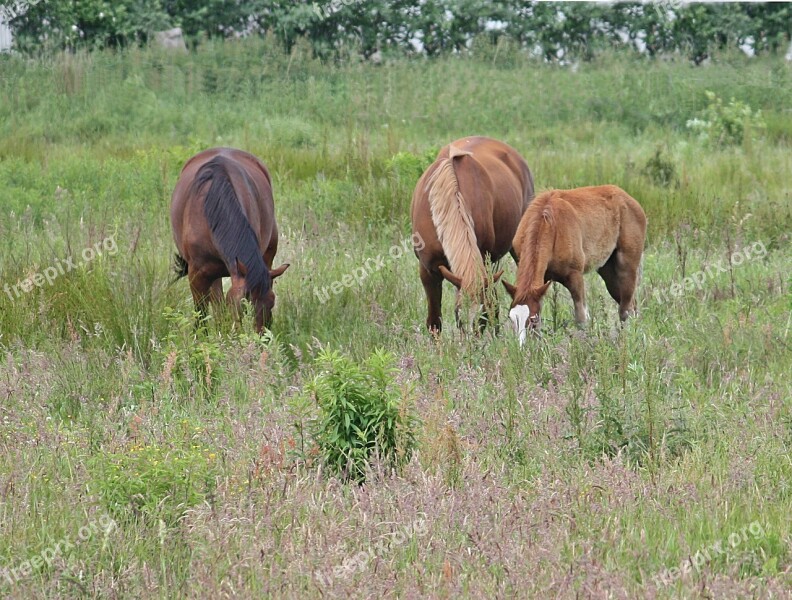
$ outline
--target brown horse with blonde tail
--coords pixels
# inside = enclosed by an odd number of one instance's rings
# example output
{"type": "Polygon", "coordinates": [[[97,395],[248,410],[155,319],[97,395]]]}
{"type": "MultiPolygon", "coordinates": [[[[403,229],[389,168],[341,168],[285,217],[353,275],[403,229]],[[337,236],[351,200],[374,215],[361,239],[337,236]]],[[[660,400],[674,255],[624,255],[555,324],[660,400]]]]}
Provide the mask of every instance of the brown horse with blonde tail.
{"type": "Polygon", "coordinates": [[[251,301],[254,308],[256,329],[259,333],[270,325],[275,298],[271,283],[289,267],[287,263],[273,270],[272,265],[278,246],[278,231],[275,220],[271,178],[266,166],[256,157],[246,152],[230,148],[215,148],[195,154],[184,166],[172,196],[171,217],[174,239],[177,247],[176,270],[178,277],[187,276],[197,310],[204,315],[208,301],[218,305],[223,300],[222,277],[231,276],[231,286],[226,299],[238,315],[242,297],[251,301]]]}
{"type": "Polygon", "coordinates": [[[511,251],[513,256],[512,242],[522,215],[533,197],[533,178],[525,161],[518,152],[506,144],[490,138],[473,136],[459,139],[441,149],[436,160],[419,179],[412,198],[411,212],[413,232],[424,244],[414,250],[420,263],[419,269],[428,304],[427,328],[436,335],[442,328],[441,314],[442,286],[444,280],[451,282],[457,289],[455,316],[457,325],[461,327],[460,309],[463,292],[485,307],[479,323],[482,330],[490,316],[484,291],[501,276],[502,271],[491,277],[484,266],[487,258],[494,263],[511,251]]]}
{"type": "Polygon", "coordinates": [[[519,258],[516,286],[502,281],[512,299],[509,317],[522,345],[527,331],[539,328],[542,299],[553,281],[559,282],[568,289],[574,302],[576,323],[583,325],[589,320],[583,274],[596,270],[605,282],[609,294],[619,305],[619,314],[622,322],[635,313],[635,291],[638,282],[648,220],[638,202],[617,186],[606,185],[567,190],[551,190],[538,195],[523,216],[514,240],[514,246],[519,258]]]}

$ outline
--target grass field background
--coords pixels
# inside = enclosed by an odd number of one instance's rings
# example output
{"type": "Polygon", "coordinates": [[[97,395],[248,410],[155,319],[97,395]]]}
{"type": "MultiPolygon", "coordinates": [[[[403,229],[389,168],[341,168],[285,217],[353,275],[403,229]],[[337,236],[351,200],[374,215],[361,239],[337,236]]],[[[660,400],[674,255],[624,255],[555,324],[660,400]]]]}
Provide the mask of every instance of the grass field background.
{"type": "MultiPolygon", "coordinates": [[[[375,64],[320,64],[299,44],[289,56],[267,42],[211,44],[184,56],[148,50],[66,55],[36,61],[0,56],[0,286],[0,362],[0,595],[11,597],[617,597],[786,597],[792,587],[792,351],[792,246],[792,67],[784,61],[725,55],[702,67],[614,55],[569,68],[538,64],[513,53],[375,64]],[[410,234],[409,203],[414,184],[430,157],[445,143],[470,133],[498,137],[520,150],[534,173],[537,190],[609,183],[623,187],[644,206],[650,222],[636,319],[620,328],[615,305],[596,276],[587,278],[592,323],[584,332],[572,326],[572,300],[559,285],[548,296],[542,336],[520,349],[506,328],[476,338],[453,329],[452,287],[445,288],[443,339],[434,343],[424,331],[426,308],[414,255],[388,256],[410,234]],[[272,336],[256,337],[249,318],[240,329],[223,318],[196,332],[187,282],[170,283],[173,252],[168,207],[180,167],[197,150],[219,145],[240,147],[261,157],[272,170],[281,243],[276,261],[293,265],[277,282],[272,336]],[[365,485],[344,484],[318,469],[303,427],[317,412],[308,390],[321,349],[334,349],[360,361],[380,347],[394,354],[403,401],[419,415],[417,452],[400,474],[374,465],[365,485]],[[708,144],[685,127],[707,108],[706,90],[761,110],[766,126],[728,145],[708,144]],[[99,243],[103,253],[43,285],[17,295],[11,287],[99,243]],[[315,293],[381,254],[386,266],[323,304],[315,293]],[[685,278],[700,273],[702,284],[685,290],[685,278]]],[[[506,279],[514,281],[514,264],[505,258],[506,279]]],[[[505,319],[506,294],[500,289],[501,319],[505,319]]]]}

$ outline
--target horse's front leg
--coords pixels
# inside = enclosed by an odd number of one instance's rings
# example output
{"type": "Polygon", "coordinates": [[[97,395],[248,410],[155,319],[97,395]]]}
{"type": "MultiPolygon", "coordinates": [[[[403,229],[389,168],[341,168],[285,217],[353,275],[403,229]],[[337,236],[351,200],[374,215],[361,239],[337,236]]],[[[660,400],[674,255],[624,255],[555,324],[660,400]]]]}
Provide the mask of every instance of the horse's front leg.
{"type": "Polygon", "coordinates": [[[564,282],[565,287],[569,290],[574,304],[575,314],[575,320],[578,326],[585,326],[589,318],[589,312],[586,303],[585,285],[584,280],[583,273],[579,271],[574,271],[569,274],[564,282]]]}
{"type": "Polygon", "coordinates": [[[223,303],[223,293],[222,278],[218,278],[211,284],[210,291],[210,302],[216,307],[223,303]]]}
{"type": "Polygon", "coordinates": [[[222,279],[217,279],[211,278],[199,271],[194,274],[189,272],[190,287],[198,317],[196,325],[200,325],[207,315],[207,307],[209,302],[213,303],[217,306],[222,300],[222,279]]]}

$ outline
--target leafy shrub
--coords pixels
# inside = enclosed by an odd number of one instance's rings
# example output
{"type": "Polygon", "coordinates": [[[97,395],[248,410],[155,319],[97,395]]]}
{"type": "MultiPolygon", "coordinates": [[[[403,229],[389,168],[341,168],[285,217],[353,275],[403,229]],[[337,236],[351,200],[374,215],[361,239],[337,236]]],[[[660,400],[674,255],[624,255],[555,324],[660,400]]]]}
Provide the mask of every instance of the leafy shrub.
{"type": "Polygon", "coordinates": [[[700,118],[695,118],[687,121],[686,128],[698,133],[701,138],[709,143],[718,146],[741,144],[747,135],[756,130],[764,130],[766,126],[760,110],[753,111],[749,105],[733,98],[726,105],[714,92],[706,91],[705,93],[709,102],[707,107],[703,112],[700,118]]]}
{"type": "Polygon", "coordinates": [[[190,43],[198,43],[206,37],[232,37],[265,34],[291,52],[290,65],[315,56],[343,59],[353,52],[367,58],[379,51],[385,55],[422,53],[431,56],[472,48],[474,56],[494,64],[521,60],[522,47],[549,61],[579,58],[589,60],[609,47],[628,47],[652,55],[681,52],[699,65],[714,51],[747,43],[758,53],[781,51],[788,42],[791,8],[784,2],[765,7],[747,3],[682,3],[677,0],[658,1],[650,11],[635,7],[634,3],[565,3],[562,10],[556,2],[478,2],[455,0],[388,2],[384,0],[368,0],[364,11],[359,1],[325,0],[292,2],[252,0],[195,2],[168,0],[15,0],[0,4],[0,8],[12,28],[17,48],[31,52],[79,47],[122,47],[148,42],[156,31],[179,25],[190,43]],[[416,38],[423,42],[419,51],[413,42],[416,38]]]}
{"type": "Polygon", "coordinates": [[[93,483],[103,504],[118,519],[132,519],[139,517],[146,519],[161,519],[168,525],[175,523],[184,514],[185,510],[202,502],[212,493],[215,483],[215,454],[206,448],[193,444],[188,448],[173,448],[154,445],[134,445],[125,452],[99,454],[90,459],[88,464],[93,483]]]}
{"type": "Polygon", "coordinates": [[[658,186],[666,186],[679,184],[674,163],[671,159],[664,156],[662,148],[658,147],[653,155],[647,162],[641,172],[658,186]]]}
{"type": "Polygon", "coordinates": [[[470,45],[470,52],[474,59],[480,62],[495,65],[502,67],[514,67],[520,64],[524,61],[525,56],[519,43],[511,38],[507,35],[498,35],[494,36],[490,33],[480,33],[474,36],[470,45]]]}
{"type": "Polygon", "coordinates": [[[395,154],[386,164],[388,170],[397,181],[404,181],[414,185],[423,173],[435,160],[439,151],[439,148],[430,148],[420,155],[405,151],[395,154]]]}
{"type": "Polygon", "coordinates": [[[409,459],[415,446],[415,430],[417,419],[411,408],[401,402],[402,394],[393,377],[397,371],[393,363],[393,356],[385,351],[375,351],[361,366],[335,351],[323,350],[316,359],[322,372],[308,385],[308,390],[314,397],[319,407],[319,416],[309,426],[322,463],[329,471],[345,480],[364,481],[366,468],[370,460],[377,455],[389,468],[398,468],[409,459]]]}

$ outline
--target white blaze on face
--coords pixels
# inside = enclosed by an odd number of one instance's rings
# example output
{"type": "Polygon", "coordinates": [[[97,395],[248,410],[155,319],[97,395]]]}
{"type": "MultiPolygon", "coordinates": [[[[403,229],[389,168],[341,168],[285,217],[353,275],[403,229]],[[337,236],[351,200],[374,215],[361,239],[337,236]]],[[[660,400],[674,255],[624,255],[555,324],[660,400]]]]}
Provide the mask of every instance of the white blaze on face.
{"type": "Polygon", "coordinates": [[[527,335],[527,328],[526,330],[530,315],[530,309],[525,305],[517,305],[509,311],[509,318],[512,324],[513,328],[519,339],[520,346],[524,345],[527,335]]]}

